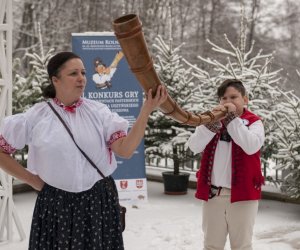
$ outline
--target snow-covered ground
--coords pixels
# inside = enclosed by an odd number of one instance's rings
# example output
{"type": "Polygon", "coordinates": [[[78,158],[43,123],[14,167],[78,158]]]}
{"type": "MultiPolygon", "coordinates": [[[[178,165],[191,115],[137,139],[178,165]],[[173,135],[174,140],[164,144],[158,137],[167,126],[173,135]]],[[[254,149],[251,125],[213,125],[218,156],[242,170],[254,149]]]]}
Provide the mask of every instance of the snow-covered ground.
{"type": "MultiPolygon", "coordinates": [[[[195,190],[190,189],[187,195],[179,196],[171,196],[163,194],[163,184],[156,182],[148,182],[148,189],[149,199],[146,203],[134,205],[127,205],[127,227],[124,234],[125,250],[201,250],[203,237],[201,230],[201,201],[195,199],[194,194],[195,190]]],[[[274,201],[262,200],[260,203],[258,216],[256,222],[253,243],[254,250],[292,250],[300,249],[300,205],[274,201]]],[[[14,230],[14,239],[12,243],[0,242],[0,250],[23,250],[27,249],[30,224],[36,193],[34,192],[15,194],[14,199],[17,210],[20,217],[27,236],[25,241],[20,242],[16,227],[14,230]]],[[[228,243],[226,249],[230,249],[228,243]]]]}

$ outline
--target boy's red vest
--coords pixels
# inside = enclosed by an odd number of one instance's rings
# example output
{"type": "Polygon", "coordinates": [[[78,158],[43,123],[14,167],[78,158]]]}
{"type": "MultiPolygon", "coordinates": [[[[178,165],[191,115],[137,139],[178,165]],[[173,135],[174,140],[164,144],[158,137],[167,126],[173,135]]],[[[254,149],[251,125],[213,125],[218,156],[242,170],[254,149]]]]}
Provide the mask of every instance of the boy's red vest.
{"type": "MultiPolygon", "coordinates": [[[[257,200],[261,198],[261,185],[264,184],[264,178],[261,172],[260,151],[257,152],[251,155],[247,155],[232,139],[232,169],[231,192],[231,202],[250,200],[257,200]]],[[[216,147],[220,137],[220,130],[206,147],[203,153],[200,168],[196,175],[197,177],[197,185],[196,198],[208,201],[209,193],[211,182],[211,177],[216,147]]],[[[240,118],[249,121],[248,126],[260,119],[260,118],[246,109],[240,118]]]]}

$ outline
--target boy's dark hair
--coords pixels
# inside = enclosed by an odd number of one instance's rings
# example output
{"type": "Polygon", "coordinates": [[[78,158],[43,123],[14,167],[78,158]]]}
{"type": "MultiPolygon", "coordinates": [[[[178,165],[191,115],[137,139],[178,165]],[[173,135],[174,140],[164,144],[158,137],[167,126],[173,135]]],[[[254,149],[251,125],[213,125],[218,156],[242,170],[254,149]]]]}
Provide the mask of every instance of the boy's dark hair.
{"type": "Polygon", "coordinates": [[[217,94],[218,98],[219,98],[223,97],[228,87],[233,87],[240,92],[242,96],[244,96],[246,95],[246,91],[245,87],[244,87],[242,82],[236,79],[227,79],[219,86],[217,90],[217,94]]]}

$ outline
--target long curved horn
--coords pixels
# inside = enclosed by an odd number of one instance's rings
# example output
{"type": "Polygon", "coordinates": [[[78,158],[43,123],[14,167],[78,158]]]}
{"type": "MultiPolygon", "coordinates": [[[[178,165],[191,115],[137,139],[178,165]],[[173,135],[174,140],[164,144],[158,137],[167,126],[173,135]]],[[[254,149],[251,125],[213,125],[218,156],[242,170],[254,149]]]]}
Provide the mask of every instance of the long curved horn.
{"type": "MultiPolygon", "coordinates": [[[[117,38],[124,54],[131,69],[146,93],[151,87],[155,94],[157,89],[161,82],[154,68],[152,60],[149,54],[145,39],[142,30],[142,25],[137,15],[133,14],[129,14],[118,18],[113,21],[113,27],[117,38]]],[[[167,99],[159,108],[163,113],[181,124],[186,124],[192,126],[197,126],[211,122],[224,116],[224,112],[212,112],[208,111],[201,114],[197,114],[191,113],[180,108],[174,100],[168,95],[167,99]]]]}

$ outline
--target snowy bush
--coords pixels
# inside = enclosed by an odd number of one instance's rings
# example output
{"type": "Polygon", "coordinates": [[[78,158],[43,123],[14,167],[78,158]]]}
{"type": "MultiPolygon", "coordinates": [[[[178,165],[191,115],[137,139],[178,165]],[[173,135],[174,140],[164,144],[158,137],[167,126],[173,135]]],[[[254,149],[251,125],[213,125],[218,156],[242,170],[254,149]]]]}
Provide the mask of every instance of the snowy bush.
{"type": "MultiPolygon", "coordinates": [[[[148,158],[153,157],[153,156],[159,159],[168,158],[172,159],[174,164],[174,172],[178,174],[180,164],[186,160],[187,154],[184,146],[187,136],[187,132],[186,125],[182,125],[168,117],[159,111],[154,111],[151,115],[149,120],[145,138],[146,154],[148,158]]],[[[154,47],[157,51],[155,68],[162,83],[166,86],[168,93],[179,106],[184,109],[188,102],[187,98],[190,96],[193,84],[192,82],[191,67],[184,67],[184,64],[180,55],[180,49],[182,45],[172,49],[171,43],[167,45],[159,35],[155,41],[154,47]]]]}

